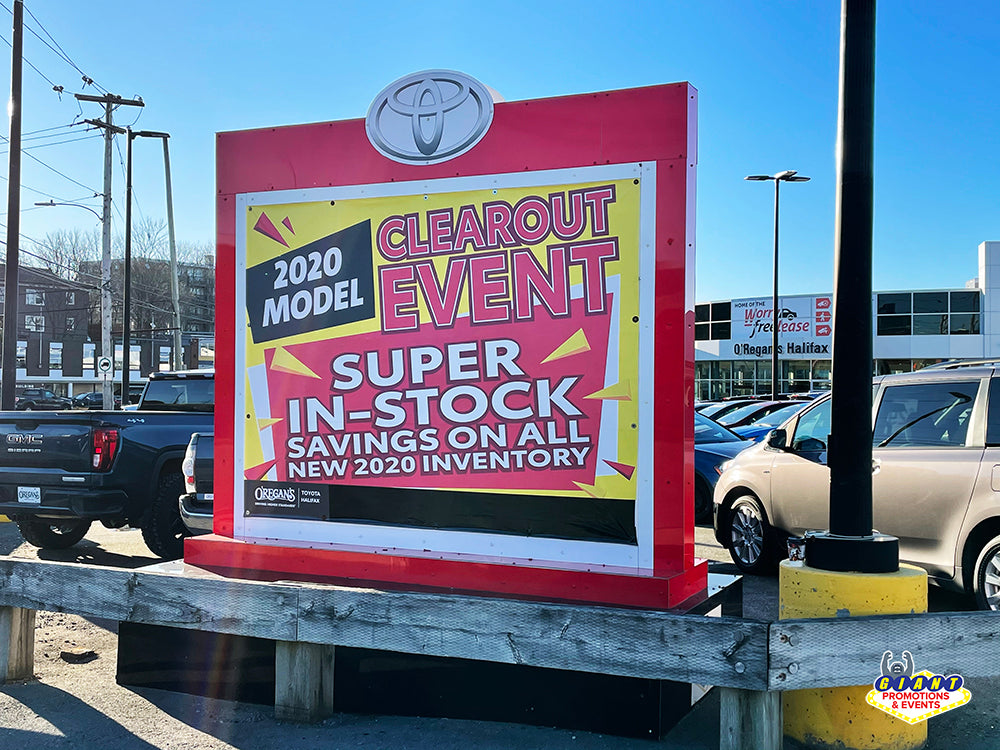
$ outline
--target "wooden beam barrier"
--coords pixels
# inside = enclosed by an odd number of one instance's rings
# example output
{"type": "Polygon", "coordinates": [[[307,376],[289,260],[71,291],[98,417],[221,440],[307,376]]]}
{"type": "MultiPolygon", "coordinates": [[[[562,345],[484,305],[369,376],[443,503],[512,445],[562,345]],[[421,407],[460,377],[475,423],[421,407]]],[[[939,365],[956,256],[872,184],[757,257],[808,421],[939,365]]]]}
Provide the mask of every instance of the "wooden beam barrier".
{"type": "MultiPolygon", "coordinates": [[[[0,638],[0,664],[24,659],[33,649],[34,610],[57,611],[124,621],[258,637],[276,641],[276,716],[310,722],[330,714],[333,699],[332,660],[336,645],[722,686],[738,689],[740,698],[760,716],[772,702],[766,696],[768,623],[665,612],[503,599],[444,593],[397,592],[305,583],[270,583],[172,572],[133,570],[9,558],[0,560],[0,612],[29,612],[33,625],[20,628],[20,639],[0,638]]],[[[722,731],[732,733],[741,731],[737,724],[722,731]]]]}
{"type": "Polygon", "coordinates": [[[917,672],[925,669],[938,674],[959,674],[965,677],[994,677],[1000,675],[1000,618],[994,612],[956,612],[778,621],[771,624],[769,643],[770,664],[768,689],[775,691],[868,684],[879,676],[882,654],[888,650],[898,658],[903,649],[912,652],[917,672]]]}

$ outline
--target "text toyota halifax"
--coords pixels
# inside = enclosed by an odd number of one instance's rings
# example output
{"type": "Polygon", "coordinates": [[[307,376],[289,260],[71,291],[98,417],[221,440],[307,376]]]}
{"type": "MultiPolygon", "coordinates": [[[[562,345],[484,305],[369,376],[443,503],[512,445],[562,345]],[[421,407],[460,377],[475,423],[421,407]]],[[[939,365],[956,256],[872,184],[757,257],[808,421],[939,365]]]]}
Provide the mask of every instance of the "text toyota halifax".
{"type": "Polygon", "coordinates": [[[135,410],[109,411],[0,412],[0,512],[14,520],[26,542],[44,549],[65,549],[81,541],[95,519],[111,529],[128,525],[141,529],[144,542],[156,556],[172,560],[183,555],[183,538],[189,534],[178,511],[178,496],[183,492],[182,460],[192,433],[212,431],[214,424],[214,370],[151,373],[135,410]]]}

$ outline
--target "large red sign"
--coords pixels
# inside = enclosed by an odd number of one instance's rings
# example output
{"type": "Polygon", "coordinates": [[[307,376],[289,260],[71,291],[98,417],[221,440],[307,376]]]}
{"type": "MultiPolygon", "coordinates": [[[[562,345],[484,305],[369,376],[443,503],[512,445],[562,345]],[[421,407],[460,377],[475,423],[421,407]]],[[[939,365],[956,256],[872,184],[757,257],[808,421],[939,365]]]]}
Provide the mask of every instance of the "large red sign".
{"type": "Polygon", "coordinates": [[[216,533],[221,536],[189,540],[185,560],[217,569],[254,568],[256,575],[327,577],[335,564],[337,577],[648,606],[674,606],[704,587],[704,566],[693,561],[692,450],[694,90],[683,84],[531,102],[453,105],[465,117],[435,133],[423,119],[406,120],[416,101],[459,101],[461,92],[441,70],[418,75],[374,107],[375,119],[223,134],[219,138],[216,533]]]}

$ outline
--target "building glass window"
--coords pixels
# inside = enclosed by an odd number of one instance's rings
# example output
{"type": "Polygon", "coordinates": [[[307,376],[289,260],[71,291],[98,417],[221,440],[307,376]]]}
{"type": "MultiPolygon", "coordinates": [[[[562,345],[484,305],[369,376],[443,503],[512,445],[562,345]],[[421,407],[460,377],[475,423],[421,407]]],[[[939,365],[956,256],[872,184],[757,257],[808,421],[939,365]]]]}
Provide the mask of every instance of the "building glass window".
{"type": "Polygon", "coordinates": [[[975,313],[980,312],[980,299],[981,295],[979,291],[954,291],[950,293],[950,308],[951,312],[962,312],[975,313]]]}
{"type": "Polygon", "coordinates": [[[731,323],[727,321],[718,323],[714,322],[711,325],[711,340],[729,340],[731,337],[731,323]]]}
{"type": "Polygon", "coordinates": [[[719,302],[695,306],[695,341],[714,340],[729,340],[731,336],[731,302],[719,302]]]}
{"type": "Polygon", "coordinates": [[[70,316],[65,319],[65,331],[70,332],[75,330],[76,321],[75,317],[70,316]]]}
{"type": "Polygon", "coordinates": [[[948,292],[915,292],[913,295],[913,313],[944,313],[948,312],[948,292]]]}
{"type": "Polygon", "coordinates": [[[720,321],[731,321],[731,302],[719,302],[711,304],[711,319],[713,322],[720,321]]]}
{"type": "Polygon", "coordinates": [[[887,294],[877,294],[877,312],[879,315],[888,314],[907,314],[911,312],[911,297],[910,293],[887,293],[887,294]]]}
{"type": "Polygon", "coordinates": [[[75,292],[67,292],[65,297],[67,306],[71,306],[76,304],[75,296],[75,292]]]}
{"type": "Polygon", "coordinates": [[[94,369],[95,365],[95,358],[96,344],[92,343],[84,343],[83,348],[83,369],[94,369]]]}
{"type": "Polygon", "coordinates": [[[25,315],[25,329],[29,331],[38,332],[45,332],[45,317],[42,315],[25,315]]]}
{"type": "Polygon", "coordinates": [[[44,296],[44,292],[31,289],[27,289],[25,292],[25,304],[33,306],[43,306],[45,302],[44,296]]]}
{"type": "Polygon", "coordinates": [[[16,348],[16,368],[26,368],[26,353],[27,341],[18,341],[16,348]]]}
{"type": "Polygon", "coordinates": [[[949,318],[951,334],[980,334],[980,318],[979,314],[969,313],[952,313],[949,318]]]}
{"type": "Polygon", "coordinates": [[[879,315],[877,319],[877,335],[883,336],[902,335],[911,335],[911,319],[909,315],[879,315]]]}
{"type": "Polygon", "coordinates": [[[948,315],[915,315],[913,317],[913,335],[939,335],[948,333],[948,315]]]}
{"type": "Polygon", "coordinates": [[[63,347],[62,343],[49,343],[49,369],[62,371],[62,361],[63,347]]]}

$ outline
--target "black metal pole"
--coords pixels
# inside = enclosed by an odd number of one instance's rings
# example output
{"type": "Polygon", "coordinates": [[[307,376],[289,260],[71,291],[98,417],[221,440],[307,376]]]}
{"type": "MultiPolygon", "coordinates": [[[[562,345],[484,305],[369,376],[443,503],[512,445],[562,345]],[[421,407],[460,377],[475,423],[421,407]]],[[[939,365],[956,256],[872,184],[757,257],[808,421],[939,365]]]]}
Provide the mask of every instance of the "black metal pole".
{"type": "Polygon", "coordinates": [[[22,97],[23,4],[23,0],[15,0],[13,7],[13,18],[9,147],[8,193],[4,315],[2,350],[0,357],[0,408],[6,411],[14,410],[16,383],[16,357],[18,310],[19,229],[20,197],[22,97]]]}
{"type": "Polygon", "coordinates": [[[779,199],[780,179],[774,178],[775,189],[774,202],[774,237],[773,260],[772,339],[771,365],[772,375],[771,400],[777,400],[779,391],[779,336],[778,332],[779,324],[779,294],[778,290],[779,268],[779,199]]]}
{"type": "Polygon", "coordinates": [[[134,135],[129,127],[126,134],[127,140],[126,171],[126,200],[125,229],[123,311],[123,346],[122,387],[121,402],[123,407],[131,402],[129,392],[130,368],[130,325],[131,277],[131,240],[132,198],[132,152],[134,135]]]}
{"type": "Polygon", "coordinates": [[[830,532],[807,539],[806,563],[826,570],[849,570],[872,573],[898,571],[898,539],[873,533],[872,480],[872,272],[875,14],[875,0],[843,0],[842,9],[838,151],[839,157],[835,257],[832,414],[828,456],[830,471],[830,532]]]}

